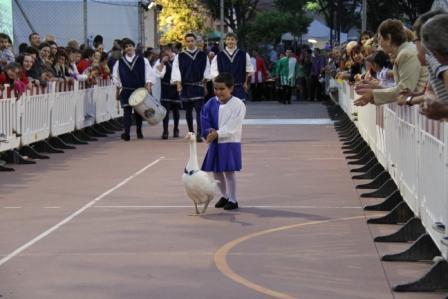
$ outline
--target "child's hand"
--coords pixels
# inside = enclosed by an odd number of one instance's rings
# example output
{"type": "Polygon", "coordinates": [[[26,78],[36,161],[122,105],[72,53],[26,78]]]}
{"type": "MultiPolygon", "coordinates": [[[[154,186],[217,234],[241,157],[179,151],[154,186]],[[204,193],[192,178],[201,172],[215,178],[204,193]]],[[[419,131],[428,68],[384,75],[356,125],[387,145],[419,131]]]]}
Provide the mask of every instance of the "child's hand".
{"type": "Polygon", "coordinates": [[[207,143],[211,143],[216,139],[218,138],[218,134],[215,129],[211,129],[210,128],[209,133],[207,136],[207,143]]]}

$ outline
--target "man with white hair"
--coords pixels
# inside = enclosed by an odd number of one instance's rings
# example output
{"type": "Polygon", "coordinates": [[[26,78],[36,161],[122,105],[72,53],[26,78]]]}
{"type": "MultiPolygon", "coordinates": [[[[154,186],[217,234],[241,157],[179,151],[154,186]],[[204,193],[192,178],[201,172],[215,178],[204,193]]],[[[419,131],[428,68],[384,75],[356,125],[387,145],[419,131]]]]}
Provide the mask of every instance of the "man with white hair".
{"type": "Polygon", "coordinates": [[[420,33],[421,40],[426,52],[426,60],[431,73],[435,76],[436,81],[431,83],[437,97],[435,100],[429,98],[422,109],[422,112],[428,117],[434,119],[448,119],[448,33],[445,28],[448,28],[448,14],[444,13],[436,16],[427,21],[422,27],[420,33]]]}

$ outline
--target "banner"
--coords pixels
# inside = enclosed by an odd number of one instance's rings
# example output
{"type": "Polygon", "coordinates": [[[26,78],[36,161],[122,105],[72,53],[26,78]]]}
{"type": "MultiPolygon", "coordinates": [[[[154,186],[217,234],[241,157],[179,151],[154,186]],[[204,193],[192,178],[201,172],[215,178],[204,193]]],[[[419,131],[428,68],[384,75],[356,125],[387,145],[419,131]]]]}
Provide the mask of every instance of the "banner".
{"type": "Polygon", "coordinates": [[[3,33],[8,34],[12,41],[13,39],[13,30],[12,9],[12,0],[1,0],[0,3],[0,32],[3,33]]]}

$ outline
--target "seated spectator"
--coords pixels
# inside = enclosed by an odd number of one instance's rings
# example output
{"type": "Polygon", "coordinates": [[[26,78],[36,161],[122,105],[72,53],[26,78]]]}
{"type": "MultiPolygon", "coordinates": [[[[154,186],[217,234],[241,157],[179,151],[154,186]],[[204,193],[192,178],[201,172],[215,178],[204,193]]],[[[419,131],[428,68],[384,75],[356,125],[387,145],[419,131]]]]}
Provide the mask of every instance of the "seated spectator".
{"type": "Polygon", "coordinates": [[[0,89],[3,90],[4,86],[4,85],[8,85],[13,88],[16,97],[20,97],[26,90],[27,88],[26,83],[22,82],[19,77],[20,68],[21,68],[19,64],[15,62],[12,62],[5,66],[4,70],[0,75],[0,89]]]}
{"type": "Polygon", "coordinates": [[[418,59],[416,47],[413,43],[407,42],[407,36],[402,21],[389,19],[382,22],[378,30],[378,40],[381,47],[386,53],[395,57],[393,70],[395,86],[383,89],[377,88],[373,88],[361,85],[357,86],[356,92],[362,96],[355,101],[355,105],[362,106],[372,103],[380,105],[397,101],[400,94],[405,90],[410,90],[414,92],[422,91],[426,84],[428,77],[427,69],[421,65],[418,59]]]}
{"type": "Polygon", "coordinates": [[[15,58],[13,53],[9,47],[8,46],[9,42],[9,38],[8,34],[0,33],[0,69],[5,66],[9,63],[14,62],[15,58]]]}

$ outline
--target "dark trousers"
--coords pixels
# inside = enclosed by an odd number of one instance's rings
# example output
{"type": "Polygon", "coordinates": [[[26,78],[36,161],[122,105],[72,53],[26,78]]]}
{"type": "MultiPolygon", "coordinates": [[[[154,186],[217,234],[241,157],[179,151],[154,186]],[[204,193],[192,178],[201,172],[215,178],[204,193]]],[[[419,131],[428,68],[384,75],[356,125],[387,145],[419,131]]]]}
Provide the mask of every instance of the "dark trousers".
{"type": "Polygon", "coordinates": [[[292,87],[287,85],[283,85],[282,87],[281,85],[281,103],[287,104],[291,104],[292,88],[292,87]]]}
{"type": "Polygon", "coordinates": [[[163,101],[162,99],[161,103],[166,110],[166,115],[164,119],[163,120],[163,130],[164,132],[168,132],[169,117],[170,111],[172,111],[174,123],[174,131],[178,130],[180,115],[179,111],[180,109],[180,103],[176,102],[168,101],[163,101]]]}
{"type": "Polygon", "coordinates": [[[197,129],[196,133],[201,135],[200,115],[203,104],[203,99],[199,99],[201,100],[190,100],[183,103],[186,111],[186,119],[189,132],[196,132],[194,131],[193,122],[193,109],[195,110],[196,114],[197,129]]]}
{"type": "MultiPolygon", "coordinates": [[[[132,122],[132,112],[133,108],[129,106],[123,108],[124,112],[124,117],[123,115],[124,121],[124,133],[129,135],[130,133],[130,129],[132,122]]],[[[137,131],[141,131],[143,119],[138,113],[134,111],[134,114],[136,122],[137,131]]]]}
{"type": "Polygon", "coordinates": [[[311,75],[310,82],[310,100],[321,100],[322,96],[322,87],[320,83],[319,82],[319,77],[316,75],[311,75]]]}
{"type": "Polygon", "coordinates": [[[262,83],[253,83],[255,84],[251,84],[252,100],[253,101],[260,101],[262,100],[264,88],[264,84],[262,83]]]}

